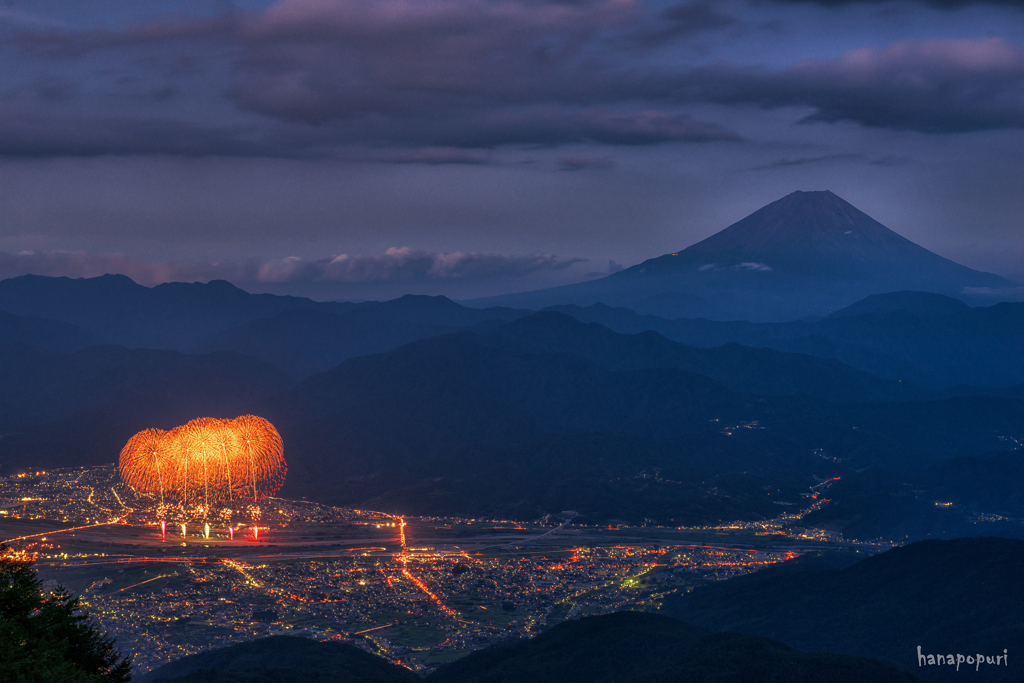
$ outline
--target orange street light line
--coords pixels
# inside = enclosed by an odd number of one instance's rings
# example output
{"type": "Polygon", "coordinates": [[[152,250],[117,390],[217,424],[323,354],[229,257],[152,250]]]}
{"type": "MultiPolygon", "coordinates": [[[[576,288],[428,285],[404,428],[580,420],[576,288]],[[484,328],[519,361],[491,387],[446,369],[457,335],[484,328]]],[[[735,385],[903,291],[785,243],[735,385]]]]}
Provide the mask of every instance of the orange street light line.
{"type": "Polygon", "coordinates": [[[118,590],[113,592],[115,593],[124,591],[152,581],[168,577],[173,575],[171,574],[165,574],[134,584],[118,590]]]}
{"type": "Polygon", "coordinates": [[[116,524],[120,522],[120,518],[116,520],[100,523],[49,531],[17,537],[1,541],[0,543],[8,543],[43,536],[52,535],[101,526],[116,524]]]}

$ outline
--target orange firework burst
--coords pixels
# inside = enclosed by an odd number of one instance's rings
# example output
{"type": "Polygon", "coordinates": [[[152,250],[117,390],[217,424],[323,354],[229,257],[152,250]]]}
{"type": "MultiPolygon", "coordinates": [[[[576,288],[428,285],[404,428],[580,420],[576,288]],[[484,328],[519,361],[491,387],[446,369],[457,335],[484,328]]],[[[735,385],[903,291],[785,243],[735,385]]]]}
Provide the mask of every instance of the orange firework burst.
{"type": "Polygon", "coordinates": [[[277,492],[283,483],[286,472],[281,436],[270,422],[257,416],[245,415],[232,420],[198,418],[169,431],[148,429],[134,435],[120,452],[119,470],[122,480],[138,492],[159,495],[161,507],[173,502],[185,510],[194,509],[208,516],[214,507],[226,505],[247,505],[257,512],[259,503],[277,492]]]}

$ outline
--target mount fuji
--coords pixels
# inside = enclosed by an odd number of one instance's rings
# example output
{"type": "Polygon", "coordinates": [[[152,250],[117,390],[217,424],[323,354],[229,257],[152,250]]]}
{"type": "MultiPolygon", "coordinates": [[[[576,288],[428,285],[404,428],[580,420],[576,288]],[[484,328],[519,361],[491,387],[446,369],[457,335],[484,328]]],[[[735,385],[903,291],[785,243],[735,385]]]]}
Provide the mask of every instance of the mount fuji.
{"type": "Polygon", "coordinates": [[[938,255],[897,234],[830,191],[803,192],[799,190],[768,205],[710,237],[676,253],[660,256],[600,279],[582,283],[467,302],[470,306],[500,305],[534,309],[559,304],[626,306],[642,313],[670,317],[704,317],[714,319],[743,319],[761,322],[790,320],[807,316],[823,316],[870,295],[904,290],[932,292],[968,299],[980,292],[1012,287],[1016,284],[995,274],[974,270],[938,255]]]}

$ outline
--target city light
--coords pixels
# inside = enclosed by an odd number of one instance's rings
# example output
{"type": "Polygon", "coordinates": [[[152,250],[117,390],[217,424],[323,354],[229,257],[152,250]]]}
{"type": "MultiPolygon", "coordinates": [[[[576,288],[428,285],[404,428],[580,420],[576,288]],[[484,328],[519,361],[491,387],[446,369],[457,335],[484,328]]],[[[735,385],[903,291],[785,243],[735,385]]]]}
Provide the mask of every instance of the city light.
{"type": "MultiPolygon", "coordinates": [[[[563,522],[417,517],[276,498],[265,501],[262,521],[233,522],[215,513],[208,518],[164,519],[157,516],[159,497],[140,493],[119,482],[116,468],[110,466],[54,472],[36,480],[0,477],[0,503],[12,511],[0,520],[23,554],[51,572],[83,573],[91,578],[82,603],[135,659],[138,673],[179,657],[228,644],[286,632],[320,640],[337,639],[369,647],[389,660],[417,667],[513,637],[529,637],[554,620],[633,609],[655,610],[667,594],[748,573],[795,557],[809,548],[856,544],[824,530],[803,526],[802,516],[820,507],[832,480],[816,484],[810,491],[825,495],[771,519],[722,523],[703,527],[661,527],[654,539],[563,522]],[[183,534],[169,544],[168,529],[183,534]]],[[[615,525],[626,530],[639,529],[622,522],[615,525]]]]}

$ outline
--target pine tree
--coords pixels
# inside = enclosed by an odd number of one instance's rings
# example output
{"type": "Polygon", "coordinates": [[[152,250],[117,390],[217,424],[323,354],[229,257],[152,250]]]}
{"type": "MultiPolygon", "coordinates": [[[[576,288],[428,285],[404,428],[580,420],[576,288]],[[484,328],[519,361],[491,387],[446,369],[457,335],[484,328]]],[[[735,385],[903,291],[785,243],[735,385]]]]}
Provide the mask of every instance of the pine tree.
{"type": "Polygon", "coordinates": [[[0,671],[0,683],[129,683],[131,679],[131,661],[114,648],[115,640],[106,635],[82,608],[79,599],[61,587],[45,593],[31,560],[0,543],[0,671]]]}

